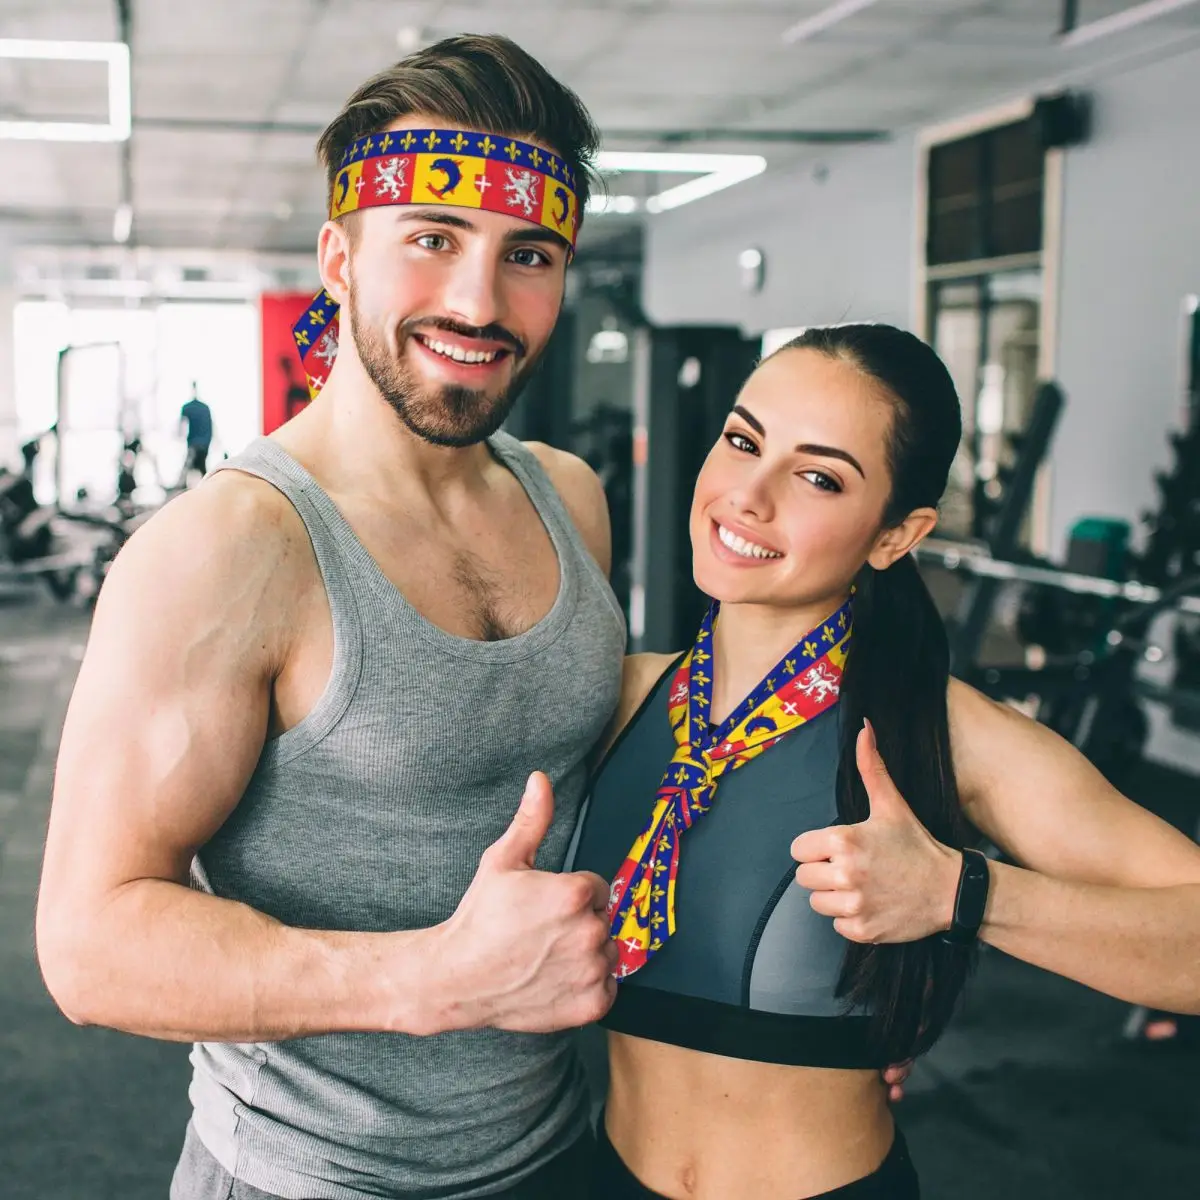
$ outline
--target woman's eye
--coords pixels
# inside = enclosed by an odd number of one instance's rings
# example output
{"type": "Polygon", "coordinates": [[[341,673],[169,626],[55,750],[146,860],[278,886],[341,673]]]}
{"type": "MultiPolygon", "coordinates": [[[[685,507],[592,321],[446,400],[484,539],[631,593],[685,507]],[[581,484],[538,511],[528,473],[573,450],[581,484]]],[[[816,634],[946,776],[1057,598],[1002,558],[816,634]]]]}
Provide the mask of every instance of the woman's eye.
{"type": "Polygon", "coordinates": [[[842,491],[840,483],[835,479],[822,471],[811,470],[801,473],[801,477],[810,482],[821,490],[837,493],[842,491]]]}
{"type": "Polygon", "coordinates": [[[755,453],[757,448],[753,442],[749,438],[742,434],[737,432],[730,432],[725,435],[727,442],[736,450],[746,453],[755,453]]]}
{"type": "Polygon", "coordinates": [[[448,243],[444,234],[430,234],[420,235],[417,239],[417,244],[427,249],[436,251],[444,248],[448,243]]]}
{"type": "Polygon", "coordinates": [[[531,248],[522,248],[513,252],[512,259],[519,266],[537,266],[547,264],[549,261],[547,257],[539,251],[531,248]]]}

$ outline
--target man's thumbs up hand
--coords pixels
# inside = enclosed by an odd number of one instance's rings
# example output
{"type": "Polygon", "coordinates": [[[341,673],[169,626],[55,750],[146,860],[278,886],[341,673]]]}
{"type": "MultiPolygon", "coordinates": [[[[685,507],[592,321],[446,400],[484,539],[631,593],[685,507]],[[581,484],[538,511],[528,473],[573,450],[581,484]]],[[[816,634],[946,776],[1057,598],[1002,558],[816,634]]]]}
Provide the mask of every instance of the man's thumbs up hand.
{"type": "Polygon", "coordinates": [[[517,811],[505,832],[484,851],[474,878],[453,915],[439,927],[440,952],[430,966],[444,978],[441,994],[454,998],[441,1020],[442,1028],[475,1028],[487,1026],[522,1032],[546,1032],[584,1025],[602,1017],[615,998],[617,949],[610,936],[606,911],[610,884],[588,872],[560,873],[535,869],[535,858],[554,817],[554,796],[549,778],[537,771],[529,779],[517,811]]]}

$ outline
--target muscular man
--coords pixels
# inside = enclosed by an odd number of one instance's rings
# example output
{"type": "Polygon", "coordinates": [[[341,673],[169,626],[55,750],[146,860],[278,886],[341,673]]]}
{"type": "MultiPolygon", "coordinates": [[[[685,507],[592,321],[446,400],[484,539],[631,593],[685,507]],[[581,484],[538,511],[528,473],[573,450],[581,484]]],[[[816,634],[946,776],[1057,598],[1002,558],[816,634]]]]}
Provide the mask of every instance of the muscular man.
{"type": "Polygon", "coordinates": [[[38,913],[39,956],[49,990],[72,1021],[193,1043],[192,1121],[171,1191],[172,1200],[357,1200],[361,1197],[568,1197],[578,1193],[589,1105],[568,1030],[601,1016],[614,995],[601,879],[560,873],[584,786],[585,760],[617,701],[625,627],[606,580],[610,535],[599,481],[580,460],[497,432],[557,320],[597,132],[578,99],[510,41],[465,36],[417,53],[360,87],[320,140],[333,209],[317,247],[324,294],[296,329],[316,400],[293,421],[164,510],[125,548],[105,586],[63,735],[38,913]],[[341,352],[329,321],[341,307],[341,352]]]}

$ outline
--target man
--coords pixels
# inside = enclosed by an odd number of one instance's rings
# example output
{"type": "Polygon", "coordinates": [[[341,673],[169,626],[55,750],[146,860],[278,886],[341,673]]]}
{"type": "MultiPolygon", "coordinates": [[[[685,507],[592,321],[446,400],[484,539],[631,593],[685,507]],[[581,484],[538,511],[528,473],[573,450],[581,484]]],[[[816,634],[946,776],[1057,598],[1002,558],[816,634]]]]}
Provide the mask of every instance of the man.
{"type": "Polygon", "coordinates": [[[600,482],[580,460],[496,432],[554,329],[598,134],[578,99],[507,39],[464,36],[411,56],[360,87],[320,140],[332,208],[317,245],[324,294],[296,329],[316,400],[282,429],[165,509],[130,542],[107,579],[63,734],[36,927],[48,989],[71,1020],[193,1043],[192,1121],[171,1191],[172,1200],[353,1200],[370,1196],[567,1198],[583,1190],[588,1101],[569,1032],[606,1012],[614,993],[604,880],[560,873],[584,786],[585,759],[616,705],[625,628],[608,586],[609,531],[600,482]],[[342,345],[334,354],[333,307],[341,308],[342,345]]]}
{"type": "Polygon", "coordinates": [[[197,385],[193,381],[191,397],[180,411],[180,425],[186,427],[186,454],[180,485],[185,487],[191,473],[196,472],[201,479],[207,473],[207,460],[213,436],[213,423],[210,407],[199,398],[197,385]]]}

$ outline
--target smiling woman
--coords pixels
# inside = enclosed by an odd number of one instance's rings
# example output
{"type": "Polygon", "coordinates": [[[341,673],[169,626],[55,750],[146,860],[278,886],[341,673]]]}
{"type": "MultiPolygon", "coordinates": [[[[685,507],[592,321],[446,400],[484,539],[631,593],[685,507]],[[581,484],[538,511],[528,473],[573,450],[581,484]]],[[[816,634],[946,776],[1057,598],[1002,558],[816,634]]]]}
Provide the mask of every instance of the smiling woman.
{"type": "Polygon", "coordinates": [[[759,1200],[912,1200],[918,1193],[915,1172],[887,1107],[888,1067],[928,1050],[948,1025],[980,939],[1109,993],[1169,1007],[1200,1008],[1200,851],[1117,794],[1067,744],[950,679],[946,632],[909,553],[931,531],[961,433],[958,400],[945,366],[919,338],[882,324],[810,329],[775,352],[749,377],[698,477],[690,517],[694,577],[713,602],[688,653],[630,658],[611,746],[595,775],[574,865],[613,879],[608,908],[620,989],[608,1016],[611,1080],[592,1195],[606,1199],[751,1196],[759,1200]],[[1027,869],[997,865],[967,847],[975,826],[1027,869]]]}

